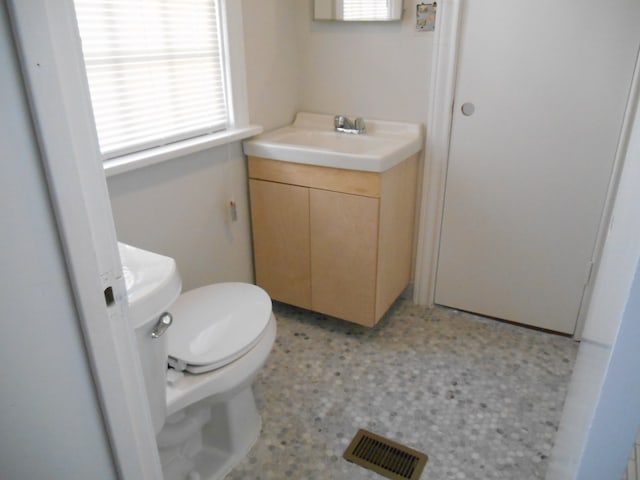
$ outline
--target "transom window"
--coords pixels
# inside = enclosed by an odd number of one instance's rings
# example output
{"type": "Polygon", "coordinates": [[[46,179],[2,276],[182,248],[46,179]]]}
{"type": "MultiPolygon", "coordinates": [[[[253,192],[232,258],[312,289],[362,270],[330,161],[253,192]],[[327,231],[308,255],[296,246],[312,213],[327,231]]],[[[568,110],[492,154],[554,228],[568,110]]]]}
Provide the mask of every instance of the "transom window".
{"type": "Polygon", "coordinates": [[[228,103],[225,92],[225,75],[218,0],[74,0],[101,154],[105,160],[119,156],[226,129],[228,125],[228,103]]]}

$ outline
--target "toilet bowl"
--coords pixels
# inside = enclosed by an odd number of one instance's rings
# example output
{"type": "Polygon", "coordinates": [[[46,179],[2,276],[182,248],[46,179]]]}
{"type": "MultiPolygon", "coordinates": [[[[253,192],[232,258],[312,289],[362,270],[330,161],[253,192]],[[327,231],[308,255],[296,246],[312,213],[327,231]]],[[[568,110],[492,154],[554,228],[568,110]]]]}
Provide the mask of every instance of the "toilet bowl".
{"type": "Polygon", "coordinates": [[[221,478],[245,457],[259,436],[261,422],[252,391],[252,382],[267,358],[275,341],[276,325],[269,296],[258,286],[242,283],[224,283],[209,285],[179,295],[181,283],[173,259],[119,243],[129,302],[129,314],[134,327],[165,480],[212,480],[221,478]],[[169,311],[173,320],[168,328],[165,311],[169,311]]]}

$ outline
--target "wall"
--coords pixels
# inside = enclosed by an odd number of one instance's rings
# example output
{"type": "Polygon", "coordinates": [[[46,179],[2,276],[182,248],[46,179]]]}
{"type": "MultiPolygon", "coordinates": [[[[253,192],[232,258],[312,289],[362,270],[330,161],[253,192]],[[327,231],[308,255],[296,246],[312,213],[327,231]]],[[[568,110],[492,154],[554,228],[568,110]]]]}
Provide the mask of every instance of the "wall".
{"type": "Polygon", "coordinates": [[[0,7],[0,125],[0,143],[2,147],[3,173],[0,177],[0,222],[3,234],[0,238],[0,264],[2,268],[0,335],[0,382],[0,478],[16,480],[44,479],[118,478],[114,469],[77,317],[40,160],[40,155],[33,132],[9,29],[4,2],[0,7]]]}
{"type": "Polygon", "coordinates": [[[296,3],[300,70],[300,110],[332,114],[341,113],[379,119],[427,123],[431,59],[433,44],[433,32],[416,32],[414,25],[415,19],[415,0],[405,0],[405,9],[402,22],[362,23],[324,22],[312,20],[312,0],[301,0],[296,3]]]}
{"type": "Polygon", "coordinates": [[[300,0],[242,0],[244,22],[248,96],[251,122],[263,126],[266,131],[291,123],[299,107],[300,88],[299,81],[299,58],[301,54],[296,28],[297,21],[296,6],[300,0]]]}
{"type": "Polygon", "coordinates": [[[243,10],[250,117],[252,122],[263,125],[266,131],[291,123],[297,110],[333,114],[338,112],[381,119],[426,123],[428,100],[433,33],[415,31],[415,0],[405,0],[405,10],[402,22],[376,23],[347,23],[312,21],[313,0],[242,0],[243,10]]]}
{"type": "Polygon", "coordinates": [[[176,260],[183,282],[183,291],[219,281],[240,281],[251,282],[253,278],[246,168],[240,143],[236,142],[227,146],[217,147],[162,163],[108,178],[108,184],[118,239],[127,243],[172,257],[176,260]],[[238,220],[231,223],[228,205],[231,198],[237,203],[238,220]]]}
{"type": "Polygon", "coordinates": [[[547,480],[582,479],[613,479],[622,478],[628,456],[640,425],[640,385],[635,368],[640,362],[640,272],[640,191],[637,186],[640,175],[640,111],[637,99],[634,124],[613,209],[612,219],[595,282],[582,340],[568,392],[547,476],[547,480]]]}
{"type": "Polygon", "coordinates": [[[381,119],[426,123],[428,100],[433,33],[415,32],[415,0],[405,0],[405,9],[403,22],[375,23],[347,23],[312,21],[313,0],[243,0],[243,8],[250,116],[252,122],[263,125],[266,131],[291,123],[297,110],[334,114],[338,112],[381,119]]]}

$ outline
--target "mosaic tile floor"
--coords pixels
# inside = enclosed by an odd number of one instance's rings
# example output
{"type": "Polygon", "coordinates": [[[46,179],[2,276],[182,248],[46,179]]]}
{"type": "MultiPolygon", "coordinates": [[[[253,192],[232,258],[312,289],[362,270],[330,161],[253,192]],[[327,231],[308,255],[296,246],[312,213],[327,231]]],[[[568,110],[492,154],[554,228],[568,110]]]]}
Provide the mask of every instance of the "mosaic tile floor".
{"type": "Polygon", "coordinates": [[[344,461],[341,455],[358,428],[364,428],[427,453],[429,460],[421,478],[425,480],[480,479],[522,480],[543,478],[578,346],[573,340],[443,308],[429,310],[400,299],[374,330],[280,304],[274,304],[274,311],[278,319],[278,336],[269,360],[257,378],[254,389],[263,420],[262,434],[249,455],[227,478],[231,480],[268,479],[382,479],[379,475],[344,461]]]}

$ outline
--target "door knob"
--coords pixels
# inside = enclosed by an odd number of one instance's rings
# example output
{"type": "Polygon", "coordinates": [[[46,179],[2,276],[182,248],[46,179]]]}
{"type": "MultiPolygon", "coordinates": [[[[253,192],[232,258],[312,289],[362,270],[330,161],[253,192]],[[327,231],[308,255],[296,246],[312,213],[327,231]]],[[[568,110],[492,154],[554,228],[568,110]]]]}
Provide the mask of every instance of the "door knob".
{"type": "Polygon", "coordinates": [[[473,103],[467,102],[463,104],[462,103],[461,110],[462,114],[466,116],[472,116],[475,111],[475,107],[473,103]]]}

